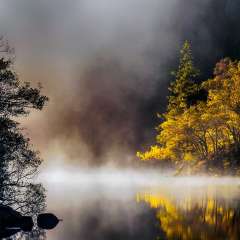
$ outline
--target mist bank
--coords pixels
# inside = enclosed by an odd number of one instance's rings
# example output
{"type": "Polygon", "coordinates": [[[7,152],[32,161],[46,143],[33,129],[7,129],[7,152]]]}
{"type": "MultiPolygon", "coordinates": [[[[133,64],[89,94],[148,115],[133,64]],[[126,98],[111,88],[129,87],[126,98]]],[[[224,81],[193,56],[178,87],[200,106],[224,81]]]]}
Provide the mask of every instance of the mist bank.
{"type": "Polygon", "coordinates": [[[170,188],[178,188],[179,186],[192,187],[206,187],[207,185],[218,186],[228,186],[232,185],[237,186],[240,184],[240,178],[231,175],[221,176],[209,176],[208,174],[204,174],[184,176],[175,176],[173,169],[166,169],[162,171],[158,169],[143,169],[121,168],[108,167],[88,168],[70,167],[67,165],[61,168],[48,168],[42,171],[38,176],[36,180],[42,182],[47,189],[50,186],[57,186],[61,187],[66,186],[76,187],[80,187],[84,190],[95,188],[97,185],[107,189],[117,187],[121,188],[144,187],[156,187],[160,185],[170,188]]]}
{"type": "Polygon", "coordinates": [[[138,171],[131,169],[115,169],[111,168],[93,169],[72,168],[64,167],[55,175],[54,169],[49,170],[48,175],[45,175],[42,179],[48,191],[47,204],[48,211],[55,212],[63,219],[63,223],[60,223],[56,231],[48,231],[47,236],[51,239],[66,239],[70,237],[73,239],[93,239],[110,240],[114,238],[118,238],[130,240],[140,239],[147,240],[159,237],[163,227],[166,232],[176,232],[176,236],[186,236],[190,229],[193,236],[198,236],[200,231],[205,236],[210,236],[206,239],[219,239],[219,235],[224,239],[234,237],[237,239],[238,231],[233,231],[239,227],[239,198],[240,194],[239,183],[239,178],[187,177],[171,177],[160,174],[156,169],[151,171],[138,171]],[[167,219],[170,224],[166,227],[163,223],[167,219]]]}
{"type": "Polygon", "coordinates": [[[240,35],[238,30],[239,16],[238,12],[239,6],[237,0],[211,0],[155,1],[132,0],[128,1],[106,0],[97,3],[91,0],[53,1],[42,1],[34,2],[29,0],[19,1],[5,1],[1,6],[1,30],[5,33],[16,50],[16,65],[20,78],[34,83],[41,82],[45,92],[50,98],[49,106],[42,117],[36,113],[32,115],[31,120],[24,120],[24,124],[28,129],[28,133],[34,143],[48,162],[53,161],[76,162],[82,165],[98,166],[110,162],[128,165],[135,161],[135,151],[155,141],[153,128],[159,123],[155,113],[165,110],[168,83],[171,79],[170,71],[176,68],[179,50],[184,40],[188,39],[192,43],[195,60],[202,73],[201,79],[211,75],[211,71],[216,61],[223,57],[228,56],[235,58],[239,57],[239,45],[240,35]]]}
{"type": "MultiPolygon", "coordinates": [[[[47,206],[48,211],[57,213],[64,221],[58,225],[56,230],[47,232],[47,237],[51,239],[100,239],[102,240],[123,239],[131,240],[140,239],[144,240],[155,239],[160,236],[166,237],[163,233],[170,233],[174,232],[176,236],[189,236],[185,234],[190,232],[192,237],[197,236],[201,233],[209,239],[228,239],[232,237],[238,240],[239,214],[239,198],[240,194],[239,183],[239,179],[233,178],[181,177],[171,177],[163,176],[153,171],[151,174],[145,171],[140,172],[129,169],[125,172],[121,170],[107,169],[100,171],[92,170],[88,172],[83,169],[65,169],[61,175],[66,180],[62,184],[61,178],[51,181],[45,176],[43,180],[48,191],[47,206]],[[137,174],[138,176],[138,183],[133,182],[137,174]],[[164,220],[169,222],[169,225],[163,225],[164,220]],[[112,174],[116,175],[116,179],[113,177],[109,178],[112,174]],[[155,182],[150,179],[157,178],[155,182]]],[[[54,174],[53,170],[50,174],[54,174]]]]}

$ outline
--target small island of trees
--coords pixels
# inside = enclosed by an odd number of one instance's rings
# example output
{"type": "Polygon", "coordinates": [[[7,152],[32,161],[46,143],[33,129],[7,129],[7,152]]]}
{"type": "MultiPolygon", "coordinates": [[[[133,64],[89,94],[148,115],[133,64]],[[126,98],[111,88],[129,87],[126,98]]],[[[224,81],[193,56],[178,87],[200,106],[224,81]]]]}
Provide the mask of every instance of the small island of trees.
{"type": "Polygon", "coordinates": [[[156,144],[151,146],[149,150],[145,152],[137,152],[137,156],[142,160],[160,160],[164,164],[175,168],[177,174],[192,174],[202,172],[218,174],[240,174],[240,159],[239,155],[240,151],[240,61],[233,61],[228,58],[223,59],[217,63],[213,73],[213,78],[198,83],[199,70],[194,66],[190,43],[185,42],[180,53],[180,62],[178,70],[174,73],[174,80],[170,85],[167,109],[165,113],[159,115],[161,121],[157,128],[156,144]]]}

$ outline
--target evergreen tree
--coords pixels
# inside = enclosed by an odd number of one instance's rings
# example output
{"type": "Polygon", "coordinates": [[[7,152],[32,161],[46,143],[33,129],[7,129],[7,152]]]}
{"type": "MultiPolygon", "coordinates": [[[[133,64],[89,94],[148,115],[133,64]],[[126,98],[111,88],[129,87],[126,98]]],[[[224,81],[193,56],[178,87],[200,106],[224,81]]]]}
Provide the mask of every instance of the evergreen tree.
{"type": "Polygon", "coordinates": [[[180,52],[180,61],[179,66],[177,72],[173,72],[174,78],[175,76],[175,81],[172,82],[169,89],[170,93],[168,107],[168,113],[171,115],[182,113],[185,109],[189,107],[190,103],[190,98],[195,95],[198,91],[198,86],[195,81],[196,78],[199,74],[199,70],[194,66],[190,43],[186,41],[183,46],[180,52]]]}
{"type": "Polygon", "coordinates": [[[188,173],[206,170],[212,173],[223,172],[240,174],[240,160],[239,160],[240,146],[240,61],[232,61],[227,58],[217,63],[214,72],[214,77],[203,82],[200,87],[209,93],[206,101],[200,101],[193,105],[173,115],[168,112],[164,115],[166,119],[157,127],[158,133],[156,139],[156,144],[150,147],[150,150],[142,153],[138,152],[137,154],[140,159],[145,160],[158,159],[176,165],[178,172],[183,172],[188,173]]]}

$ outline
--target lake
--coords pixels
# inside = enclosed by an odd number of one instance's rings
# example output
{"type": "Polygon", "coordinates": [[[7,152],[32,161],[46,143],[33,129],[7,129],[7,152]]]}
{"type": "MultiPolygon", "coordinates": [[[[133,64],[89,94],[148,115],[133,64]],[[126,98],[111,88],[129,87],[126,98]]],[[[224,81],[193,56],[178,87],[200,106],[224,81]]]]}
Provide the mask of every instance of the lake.
{"type": "Polygon", "coordinates": [[[47,209],[63,219],[55,229],[47,232],[47,240],[125,240],[158,240],[167,239],[175,240],[195,239],[204,240],[239,239],[240,233],[240,179],[227,177],[222,178],[212,177],[178,177],[164,176],[154,171],[134,171],[128,170],[118,171],[114,170],[68,171],[59,170],[47,173],[40,178],[47,189],[47,209]]]}

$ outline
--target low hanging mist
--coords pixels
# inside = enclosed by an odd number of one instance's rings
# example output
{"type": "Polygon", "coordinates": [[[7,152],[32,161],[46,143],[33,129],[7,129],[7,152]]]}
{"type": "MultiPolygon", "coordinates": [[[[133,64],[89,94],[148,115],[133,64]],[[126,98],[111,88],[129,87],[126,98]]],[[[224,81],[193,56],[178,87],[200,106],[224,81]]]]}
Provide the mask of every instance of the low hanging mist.
{"type": "Polygon", "coordinates": [[[95,1],[91,0],[53,1],[35,1],[25,0],[20,2],[14,1],[1,1],[0,29],[16,49],[16,59],[17,71],[21,79],[34,83],[41,82],[50,100],[47,110],[42,114],[34,113],[30,120],[24,120],[24,124],[27,128],[33,143],[40,151],[47,163],[72,161],[84,165],[98,165],[110,163],[125,165],[131,163],[135,157],[136,150],[142,149],[154,140],[154,128],[159,121],[155,113],[165,109],[168,82],[171,80],[170,72],[176,68],[179,50],[185,39],[189,40],[192,44],[196,64],[201,70],[202,78],[211,76],[211,71],[216,61],[227,56],[234,58],[240,56],[239,47],[240,35],[238,31],[239,5],[236,0],[206,0],[202,1],[192,0],[177,1],[137,0],[124,1],[111,0],[95,1]],[[224,30],[231,28],[230,34],[224,30]]]}
{"type": "Polygon", "coordinates": [[[59,226],[58,231],[51,231],[47,233],[47,239],[64,239],[68,238],[75,239],[125,239],[129,240],[140,239],[146,240],[151,239],[173,239],[172,236],[184,237],[195,240],[198,235],[205,236],[205,239],[238,239],[239,233],[239,198],[240,194],[239,187],[239,178],[227,177],[216,178],[203,176],[199,177],[173,177],[155,170],[128,170],[108,168],[87,169],[66,167],[57,169],[49,169],[38,177],[44,184],[48,191],[47,208],[58,213],[65,221],[59,226]]]}
{"type": "MultiPolygon", "coordinates": [[[[188,187],[193,188],[211,186],[231,186],[229,185],[239,186],[240,182],[240,179],[236,177],[209,177],[205,175],[193,176],[186,176],[172,177],[172,170],[165,171],[150,169],[146,170],[146,169],[139,170],[129,169],[120,169],[108,167],[85,169],[73,167],[69,167],[65,166],[64,168],[55,169],[51,168],[39,175],[38,179],[43,182],[49,185],[61,184],[61,186],[80,186],[87,189],[91,186],[102,186],[103,188],[114,187],[126,188],[137,187],[157,187],[162,185],[168,188],[188,187]]],[[[183,192],[179,192],[179,194],[183,194],[183,192]]]]}
{"type": "Polygon", "coordinates": [[[0,238],[63,240],[67,239],[98,240],[149,240],[154,239],[169,240],[173,239],[202,240],[238,240],[240,235],[240,109],[240,46],[239,15],[240,5],[239,0],[39,0],[0,0],[0,111],[0,238]]]}

